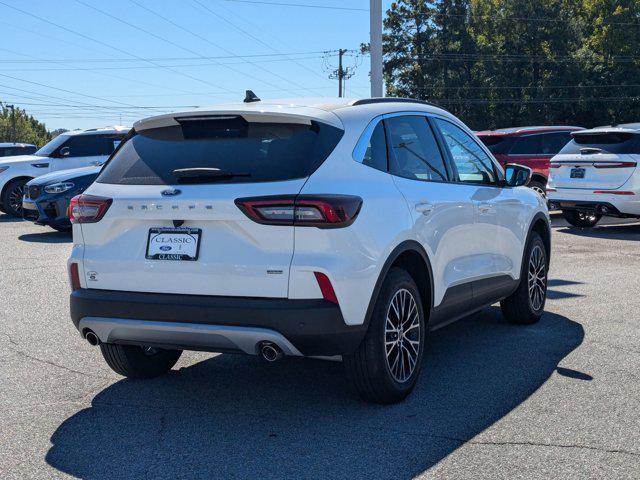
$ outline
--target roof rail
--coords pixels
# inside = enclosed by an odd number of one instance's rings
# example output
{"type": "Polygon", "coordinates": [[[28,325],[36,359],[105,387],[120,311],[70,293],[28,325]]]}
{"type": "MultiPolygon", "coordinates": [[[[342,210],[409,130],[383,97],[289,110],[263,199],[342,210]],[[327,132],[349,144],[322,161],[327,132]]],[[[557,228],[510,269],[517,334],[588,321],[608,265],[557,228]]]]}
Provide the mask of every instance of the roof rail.
{"type": "Polygon", "coordinates": [[[394,97],[378,97],[374,98],[369,98],[357,100],[351,104],[353,106],[366,105],[370,104],[383,103],[415,103],[433,106],[440,108],[437,104],[430,102],[422,100],[408,98],[394,97]]]}

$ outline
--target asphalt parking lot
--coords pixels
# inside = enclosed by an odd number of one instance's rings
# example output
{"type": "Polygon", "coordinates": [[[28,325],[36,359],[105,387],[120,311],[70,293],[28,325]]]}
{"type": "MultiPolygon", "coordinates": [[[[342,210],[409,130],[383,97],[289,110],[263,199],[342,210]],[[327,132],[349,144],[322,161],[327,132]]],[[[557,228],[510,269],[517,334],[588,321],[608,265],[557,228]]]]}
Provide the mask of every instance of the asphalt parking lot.
{"type": "Polygon", "coordinates": [[[0,478],[269,478],[640,478],[640,223],[612,222],[590,231],[571,229],[555,218],[549,299],[544,317],[536,326],[518,327],[504,323],[496,306],[431,334],[426,364],[416,390],[404,403],[390,407],[371,406],[358,400],[350,390],[339,363],[290,359],[272,367],[243,356],[185,353],[174,371],[164,378],[148,381],[124,380],[109,370],[99,353],[79,338],[68,316],[67,257],[71,247],[71,237],[0,215],[0,478]]]}

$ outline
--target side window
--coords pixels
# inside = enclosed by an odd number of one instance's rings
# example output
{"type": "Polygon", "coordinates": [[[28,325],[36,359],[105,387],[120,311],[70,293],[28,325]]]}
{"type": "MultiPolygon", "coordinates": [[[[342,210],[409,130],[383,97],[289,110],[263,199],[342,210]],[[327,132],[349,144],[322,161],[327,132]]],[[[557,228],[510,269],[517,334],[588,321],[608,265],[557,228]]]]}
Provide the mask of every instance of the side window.
{"type": "Polygon", "coordinates": [[[570,132],[559,132],[557,133],[546,134],[541,137],[541,153],[548,155],[554,155],[558,153],[571,139],[570,132]]]}
{"type": "Polygon", "coordinates": [[[363,164],[376,169],[386,172],[387,170],[387,149],[384,126],[382,121],[380,121],[375,128],[372,134],[363,159],[363,164]]]}
{"type": "Polygon", "coordinates": [[[424,116],[407,116],[390,117],[386,122],[389,147],[389,171],[394,175],[415,180],[430,181],[448,181],[448,176],[444,161],[431,128],[424,116]]]}
{"type": "Polygon", "coordinates": [[[69,151],[68,157],[104,156],[110,155],[121,140],[121,136],[111,135],[79,135],[70,137],[61,147],[60,149],[68,147],[69,151]]]}
{"type": "Polygon", "coordinates": [[[466,183],[495,184],[496,180],[496,173],[491,159],[472,137],[458,127],[447,121],[439,119],[434,119],[443,137],[449,151],[458,173],[458,181],[466,183]]]}
{"type": "Polygon", "coordinates": [[[526,135],[524,136],[515,138],[513,146],[509,152],[510,155],[533,155],[542,153],[541,140],[542,135],[526,135]]]}

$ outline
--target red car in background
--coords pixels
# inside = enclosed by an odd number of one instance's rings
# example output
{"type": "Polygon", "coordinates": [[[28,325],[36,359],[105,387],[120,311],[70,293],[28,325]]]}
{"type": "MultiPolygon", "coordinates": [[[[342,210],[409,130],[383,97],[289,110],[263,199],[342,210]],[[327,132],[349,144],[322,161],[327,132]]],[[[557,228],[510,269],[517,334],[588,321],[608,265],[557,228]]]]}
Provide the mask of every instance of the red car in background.
{"type": "Polygon", "coordinates": [[[486,145],[503,167],[508,163],[514,163],[530,167],[534,172],[529,186],[546,197],[546,186],[549,173],[550,159],[558,153],[571,139],[571,132],[583,130],[583,127],[567,126],[531,126],[525,127],[513,128],[476,132],[481,141],[486,145]]]}

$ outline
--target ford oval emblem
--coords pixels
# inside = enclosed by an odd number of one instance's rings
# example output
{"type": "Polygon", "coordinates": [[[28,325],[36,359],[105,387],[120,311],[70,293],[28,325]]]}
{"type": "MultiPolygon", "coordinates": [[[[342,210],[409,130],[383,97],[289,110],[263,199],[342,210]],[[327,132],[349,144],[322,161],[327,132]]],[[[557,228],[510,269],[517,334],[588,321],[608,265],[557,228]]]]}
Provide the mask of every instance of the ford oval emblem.
{"type": "Polygon", "coordinates": [[[169,251],[173,248],[171,246],[163,245],[165,246],[160,246],[159,249],[163,251],[169,251]]]}
{"type": "Polygon", "coordinates": [[[166,196],[175,196],[181,193],[182,192],[178,189],[172,189],[174,188],[170,189],[162,190],[161,195],[166,196]]]}

